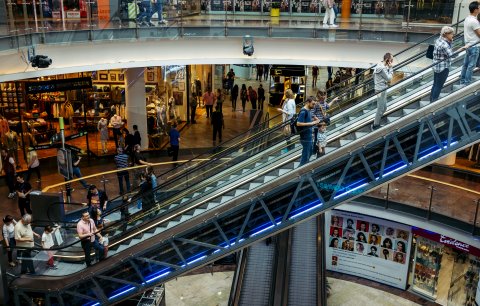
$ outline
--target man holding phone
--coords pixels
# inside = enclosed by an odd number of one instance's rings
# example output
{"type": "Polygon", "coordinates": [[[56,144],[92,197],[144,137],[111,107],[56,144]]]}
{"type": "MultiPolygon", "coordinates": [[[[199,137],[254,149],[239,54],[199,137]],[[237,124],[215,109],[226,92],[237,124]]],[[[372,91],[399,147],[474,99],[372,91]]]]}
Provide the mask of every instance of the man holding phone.
{"type": "Polygon", "coordinates": [[[391,53],[386,53],[383,58],[383,61],[378,64],[377,65],[374,70],[374,84],[375,91],[377,95],[377,110],[373,125],[372,126],[372,130],[378,129],[380,126],[380,122],[381,118],[385,112],[387,107],[386,102],[387,104],[386,89],[393,76],[393,57],[391,53]]]}

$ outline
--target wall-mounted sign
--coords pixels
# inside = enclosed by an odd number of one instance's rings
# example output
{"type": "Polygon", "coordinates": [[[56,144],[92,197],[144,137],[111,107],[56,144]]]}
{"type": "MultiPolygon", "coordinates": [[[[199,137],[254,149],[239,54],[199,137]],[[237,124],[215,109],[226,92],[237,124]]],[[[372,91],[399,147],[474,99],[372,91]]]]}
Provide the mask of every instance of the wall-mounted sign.
{"type": "Polygon", "coordinates": [[[453,238],[423,229],[415,227],[412,227],[412,232],[415,234],[436,242],[438,242],[457,250],[471,254],[475,256],[480,257],[480,249],[479,249],[468,244],[457,240],[453,238]]]}
{"type": "Polygon", "coordinates": [[[326,240],[326,262],[328,270],[354,275],[399,288],[405,289],[407,284],[408,267],[411,244],[411,226],[363,215],[333,209],[325,214],[325,232],[330,236],[326,240]]]}
{"type": "Polygon", "coordinates": [[[92,88],[92,81],[90,77],[86,78],[75,78],[59,80],[54,80],[35,82],[25,82],[26,93],[29,94],[52,92],[71,90],[81,89],[92,88]]]}

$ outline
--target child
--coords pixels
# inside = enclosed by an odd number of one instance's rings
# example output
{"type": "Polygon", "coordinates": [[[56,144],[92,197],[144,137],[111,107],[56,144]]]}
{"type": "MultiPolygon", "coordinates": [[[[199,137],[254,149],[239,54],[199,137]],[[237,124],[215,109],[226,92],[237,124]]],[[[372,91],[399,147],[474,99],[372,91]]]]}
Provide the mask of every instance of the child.
{"type": "Polygon", "coordinates": [[[326,129],[327,131],[327,126],[325,122],[322,122],[319,124],[317,138],[317,143],[318,149],[317,158],[321,157],[321,156],[325,155],[325,148],[327,144],[327,136],[326,129]]]}
{"type": "Polygon", "coordinates": [[[48,225],[46,226],[45,227],[44,232],[42,235],[42,246],[46,251],[48,256],[47,267],[48,268],[53,269],[57,269],[57,267],[54,263],[53,253],[54,252],[49,249],[54,246],[53,236],[51,235],[59,228],[53,228],[49,225],[48,225]]]}

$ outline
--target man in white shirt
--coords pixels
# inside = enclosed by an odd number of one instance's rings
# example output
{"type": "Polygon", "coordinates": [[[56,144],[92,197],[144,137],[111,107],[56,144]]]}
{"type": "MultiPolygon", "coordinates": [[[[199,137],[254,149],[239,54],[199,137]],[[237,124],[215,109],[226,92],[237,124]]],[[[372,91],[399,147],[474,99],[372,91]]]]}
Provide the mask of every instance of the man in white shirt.
{"type": "Polygon", "coordinates": [[[28,249],[19,250],[20,255],[17,257],[22,260],[21,271],[22,274],[28,273],[35,274],[35,270],[31,256],[31,250],[34,246],[34,236],[40,239],[40,235],[34,232],[33,231],[30,225],[32,218],[30,214],[26,214],[22,217],[21,221],[16,224],[14,228],[15,239],[16,241],[17,247],[21,248],[24,247],[28,249]]]}
{"type": "Polygon", "coordinates": [[[480,23],[477,19],[477,15],[480,13],[479,7],[479,3],[476,1],[474,1],[469,4],[469,8],[470,14],[465,18],[464,25],[464,38],[465,44],[467,48],[461,73],[460,84],[467,86],[471,83],[472,79],[473,70],[477,62],[479,55],[480,45],[479,47],[480,37],[480,23]]]}
{"type": "Polygon", "coordinates": [[[123,128],[123,121],[121,117],[117,114],[116,114],[112,116],[110,120],[110,125],[112,126],[113,130],[114,139],[116,148],[120,147],[119,146],[118,141],[118,137],[122,137],[121,129],[123,128]]]}

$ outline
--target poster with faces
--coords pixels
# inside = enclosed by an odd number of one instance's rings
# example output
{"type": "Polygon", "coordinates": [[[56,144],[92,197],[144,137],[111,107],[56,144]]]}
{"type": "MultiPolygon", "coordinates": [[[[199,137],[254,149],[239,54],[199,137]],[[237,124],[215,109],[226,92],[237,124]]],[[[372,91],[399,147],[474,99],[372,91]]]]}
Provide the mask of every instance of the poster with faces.
{"type": "Polygon", "coordinates": [[[410,252],[412,235],[410,226],[369,216],[336,210],[331,210],[325,214],[326,218],[325,232],[328,236],[326,242],[327,269],[334,271],[355,275],[403,289],[406,288],[408,269],[408,256],[410,252]]]}

